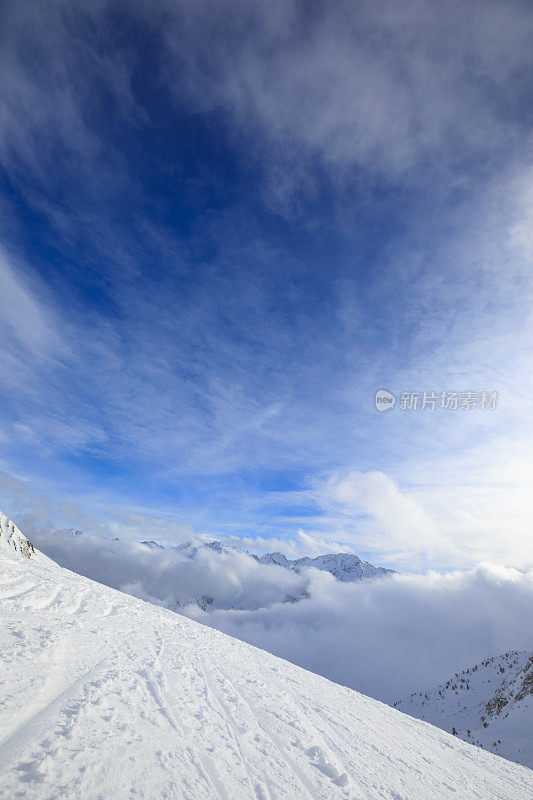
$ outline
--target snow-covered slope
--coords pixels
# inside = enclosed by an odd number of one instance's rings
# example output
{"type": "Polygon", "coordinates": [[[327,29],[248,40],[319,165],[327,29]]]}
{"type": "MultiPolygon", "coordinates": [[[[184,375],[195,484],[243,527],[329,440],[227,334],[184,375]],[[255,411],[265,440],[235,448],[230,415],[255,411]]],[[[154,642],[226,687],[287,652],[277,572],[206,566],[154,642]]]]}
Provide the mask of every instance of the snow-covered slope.
{"type": "Polygon", "coordinates": [[[533,791],[533,773],[388,707],[195,622],[93,582],[47,561],[0,553],[0,599],[3,623],[0,635],[0,799],[120,800],[130,798],[196,800],[317,800],[321,798],[361,800],[527,800],[533,791]]]}
{"type": "Polygon", "coordinates": [[[447,681],[434,689],[413,694],[404,700],[395,703],[395,707],[413,716],[427,721],[457,735],[466,741],[533,768],[533,654],[525,652],[509,652],[486,660],[455,675],[447,681]]]}
{"type": "Polygon", "coordinates": [[[310,567],[328,572],[341,581],[348,582],[386,576],[396,571],[375,566],[362,560],[356,555],[345,553],[326,554],[314,558],[306,557],[294,560],[289,560],[282,553],[267,553],[259,559],[261,563],[278,565],[297,571],[310,567]]]}

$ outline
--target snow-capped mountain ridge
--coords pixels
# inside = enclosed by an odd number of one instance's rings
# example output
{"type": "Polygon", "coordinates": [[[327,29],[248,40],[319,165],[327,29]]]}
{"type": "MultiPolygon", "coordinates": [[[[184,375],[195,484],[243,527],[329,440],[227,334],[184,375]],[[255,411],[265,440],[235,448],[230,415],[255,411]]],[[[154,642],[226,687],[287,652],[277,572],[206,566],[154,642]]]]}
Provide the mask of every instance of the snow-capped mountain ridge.
{"type": "MultiPolygon", "coordinates": [[[[146,539],[139,543],[152,550],[167,550],[181,553],[185,558],[194,559],[202,552],[209,551],[217,553],[222,556],[232,553],[243,553],[251,557],[259,563],[268,566],[277,566],[297,572],[310,568],[328,572],[340,581],[348,582],[378,578],[396,574],[395,570],[375,566],[368,562],[364,561],[356,555],[347,552],[325,554],[314,557],[303,557],[296,559],[289,559],[281,553],[273,552],[259,555],[237,546],[224,544],[217,540],[208,541],[193,539],[178,545],[164,545],[153,539],[146,539]]],[[[74,529],[57,530],[58,534],[73,536],[83,535],[81,531],[74,529]]],[[[119,542],[118,537],[115,541],[119,542]]]]}
{"type": "Polygon", "coordinates": [[[348,553],[335,553],[320,555],[316,557],[304,557],[293,560],[287,559],[282,553],[276,552],[259,557],[260,563],[274,564],[298,571],[305,568],[314,568],[328,572],[341,581],[351,581],[363,579],[370,579],[395,574],[395,571],[381,567],[377,567],[361,559],[356,555],[348,553]]]}
{"type": "Polygon", "coordinates": [[[0,511],[0,551],[18,554],[28,559],[34,556],[36,551],[33,545],[22,533],[12,520],[0,511]]]}
{"type": "Polygon", "coordinates": [[[84,533],[80,530],[76,528],[65,528],[67,529],[62,529],[58,531],[58,533],[71,536],[78,536],[83,534],[84,533]]]}
{"type": "Polygon", "coordinates": [[[158,800],[168,796],[188,800],[353,800],[466,800],[527,798],[533,789],[532,773],[382,704],[214,630],[65,570],[47,559],[27,559],[2,551],[0,555],[0,596],[5,624],[0,631],[1,686],[0,745],[0,797],[40,800],[61,796],[64,800],[143,797],[158,800]]]}
{"type": "Polygon", "coordinates": [[[533,727],[533,653],[511,651],[485,660],[474,666],[455,673],[453,677],[431,690],[415,693],[409,697],[395,703],[395,707],[417,718],[425,720],[450,732],[471,743],[533,768],[533,752],[531,738],[533,727]]]}
{"type": "Polygon", "coordinates": [[[275,552],[258,555],[232,545],[225,545],[216,540],[207,542],[198,540],[187,542],[177,546],[165,547],[154,540],[146,540],[140,543],[151,548],[171,549],[181,552],[189,558],[194,558],[203,548],[207,548],[222,555],[234,551],[246,553],[262,564],[278,566],[298,572],[306,568],[313,568],[328,572],[341,581],[353,581],[363,579],[370,579],[395,574],[394,570],[378,567],[364,561],[355,554],[341,552],[325,554],[314,557],[303,557],[296,559],[289,559],[281,553],[275,552]]]}
{"type": "MultiPolygon", "coordinates": [[[[218,541],[202,542],[197,540],[166,548],[154,541],[145,541],[141,543],[151,549],[167,549],[176,551],[191,560],[210,552],[224,557],[238,552],[251,557],[259,564],[269,567],[279,567],[299,574],[311,568],[330,573],[333,577],[342,582],[352,582],[360,580],[371,580],[395,574],[395,571],[375,566],[362,560],[358,556],[347,553],[327,554],[312,558],[304,557],[293,560],[288,559],[281,553],[270,553],[260,556],[238,547],[225,545],[218,541]]],[[[215,600],[210,594],[204,593],[176,602],[176,609],[195,604],[204,612],[217,608],[215,600]]],[[[285,596],[282,601],[294,603],[309,597],[309,591],[302,587],[299,591],[285,596]]]]}

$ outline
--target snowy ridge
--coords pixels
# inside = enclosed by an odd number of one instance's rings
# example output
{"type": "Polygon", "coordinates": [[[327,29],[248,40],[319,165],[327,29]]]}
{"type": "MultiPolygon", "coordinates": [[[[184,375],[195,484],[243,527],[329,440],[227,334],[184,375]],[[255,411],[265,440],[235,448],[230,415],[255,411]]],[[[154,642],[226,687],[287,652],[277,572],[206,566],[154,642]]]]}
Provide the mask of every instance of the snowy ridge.
{"type": "MultiPolygon", "coordinates": [[[[309,557],[304,557],[297,559],[289,559],[280,552],[267,553],[261,556],[242,550],[262,564],[280,566],[298,572],[307,567],[329,572],[339,581],[354,581],[364,579],[371,579],[388,575],[395,574],[394,570],[378,567],[362,560],[356,555],[349,553],[334,553],[321,555],[313,558],[309,557]]],[[[205,547],[221,554],[240,549],[233,546],[224,545],[218,541],[213,541],[200,544],[194,543],[185,543],[174,548],[192,558],[196,556],[200,548],[205,547]]],[[[155,542],[151,541],[142,543],[151,547],[162,547],[155,542]]]]}
{"type": "Polygon", "coordinates": [[[28,559],[35,556],[36,551],[31,542],[25,537],[14,523],[4,514],[0,511],[0,552],[19,555],[28,559]]]}
{"type": "MultiPolygon", "coordinates": [[[[364,579],[371,579],[388,575],[395,574],[394,570],[378,567],[362,560],[356,555],[349,553],[334,553],[321,555],[313,558],[305,557],[291,560],[281,553],[277,552],[268,553],[260,556],[233,546],[225,545],[215,540],[210,542],[188,542],[168,549],[174,549],[189,558],[195,558],[202,548],[207,548],[222,555],[232,551],[244,552],[252,557],[261,564],[279,566],[298,572],[306,568],[313,568],[328,572],[341,581],[354,581],[364,579]]],[[[140,543],[152,549],[165,549],[157,541],[147,540],[140,543]]]]}
{"type": "Polygon", "coordinates": [[[509,652],[498,656],[487,658],[479,664],[457,673],[445,683],[425,692],[413,693],[410,697],[395,703],[395,707],[413,716],[427,721],[458,736],[466,741],[533,768],[532,732],[533,728],[533,654],[525,652],[509,652]]]}
{"type": "Polygon", "coordinates": [[[347,553],[340,553],[320,555],[314,558],[306,557],[294,560],[289,560],[283,554],[275,552],[259,557],[260,562],[266,564],[274,564],[298,571],[305,568],[313,568],[329,572],[338,580],[345,582],[383,577],[387,575],[395,574],[394,570],[378,567],[362,560],[358,556],[347,553]]]}
{"type": "Polygon", "coordinates": [[[0,600],[4,624],[0,632],[0,798],[34,800],[160,799],[201,800],[437,800],[526,800],[533,791],[533,773],[378,702],[193,621],[81,577],[47,560],[16,558],[0,552],[0,600]]]}
{"type": "MultiPolygon", "coordinates": [[[[197,539],[185,542],[179,545],[163,545],[152,539],[146,539],[139,543],[151,550],[179,552],[183,557],[193,560],[206,551],[218,554],[222,557],[237,553],[242,553],[252,558],[259,563],[268,566],[277,566],[300,573],[307,568],[312,568],[328,572],[340,581],[347,582],[385,577],[389,575],[396,574],[395,570],[375,566],[350,553],[334,553],[326,554],[315,557],[304,557],[297,559],[289,559],[284,555],[278,552],[268,553],[260,556],[233,545],[226,545],[217,540],[209,541],[204,541],[197,539]]],[[[75,536],[83,536],[82,532],[76,529],[66,529],[56,531],[58,535],[75,536]]]]}

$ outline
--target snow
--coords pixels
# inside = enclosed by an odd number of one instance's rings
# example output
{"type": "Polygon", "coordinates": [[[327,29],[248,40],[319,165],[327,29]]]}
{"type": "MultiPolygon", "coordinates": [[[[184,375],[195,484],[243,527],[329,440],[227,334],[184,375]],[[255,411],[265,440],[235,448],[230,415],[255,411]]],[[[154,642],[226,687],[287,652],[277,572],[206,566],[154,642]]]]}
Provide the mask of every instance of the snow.
{"type": "Polygon", "coordinates": [[[26,538],[12,520],[0,511],[0,554],[5,554],[10,555],[19,554],[27,559],[32,558],[51,564],[54,563],[44,555],[34,548],[33,544],[26,538]]]}
{"type": "Polygon", "coordinates": [[[27,559],[20,550],[3,546],[0,555],[0,599],[2,610],[0,692],[0,799],[118,800],[171,798],[182,800],[444,800],[525,800],[533,794],[533,773],[389,707],[200,624],[62,569],[37,552],[27,559]]]}
{"type": "Polygon", "coordinates": [[[532,744],[533,722],[533,655],[527,652],[508,652],[495,657],[489,657],[480,663],[454,674],[450,679],[431,690],[414,693],[409,697],[395,703],[395,707],[413,716],[427,721],[451,732],[455,729],[456,735],[467,741],[527,766],[533,768],[533,749],[532,744]]]}

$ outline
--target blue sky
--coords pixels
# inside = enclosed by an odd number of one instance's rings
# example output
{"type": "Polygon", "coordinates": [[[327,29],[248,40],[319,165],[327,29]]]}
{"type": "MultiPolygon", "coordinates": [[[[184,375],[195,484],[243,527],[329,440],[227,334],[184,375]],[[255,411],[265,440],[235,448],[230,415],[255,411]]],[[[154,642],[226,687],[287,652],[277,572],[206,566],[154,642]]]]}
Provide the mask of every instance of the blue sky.
{"type": "Polygon", "coordinates": [[[41,514],[53,524],[100,529],[133,537],[151,527],[168,542],[195,532],[291,553],[347,548],[380,562],[417,569],[495,561],[520,566],[531,564],[531,221],[531,13],[527,3],[301,3],[123,2],[7,2],[0,13],[0,337],[0,458],[2,503],[11,514],[41,514]],[[374,394],[379,387],[392,391],[498,391],[498,407],[492,411],[375,411],[374,394]]]}

